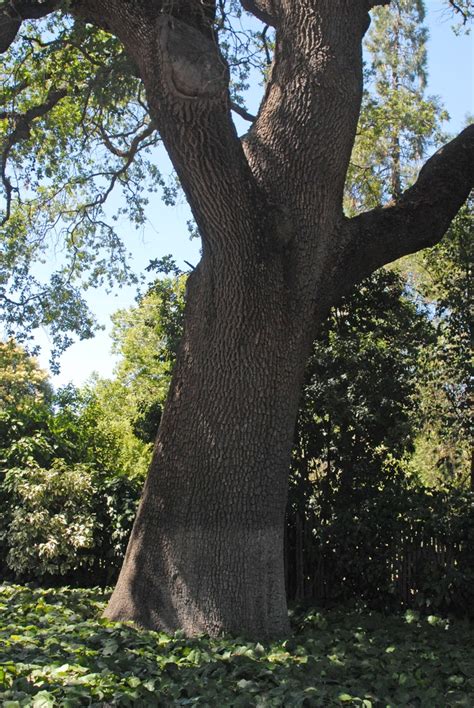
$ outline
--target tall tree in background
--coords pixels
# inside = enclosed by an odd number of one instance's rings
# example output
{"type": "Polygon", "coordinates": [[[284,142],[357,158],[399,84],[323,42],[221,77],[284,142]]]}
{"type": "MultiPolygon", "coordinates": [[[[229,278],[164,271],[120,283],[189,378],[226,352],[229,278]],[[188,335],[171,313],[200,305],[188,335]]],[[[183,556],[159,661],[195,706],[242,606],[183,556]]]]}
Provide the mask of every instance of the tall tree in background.
{"type": "Polygon", "coordinates": [[[420,161],[434,145],[439,145],[441,137],[440,124],[447,116],[436,97],[425,96],[427,77],[427,30],[424,24],[425,9],[423,0],[397,0],[386,7],[377,7],[366,40],[366,81],[358,130],[348,175],[347,188],[348,196],[347,205],[350,212],[377,206],[396,199],[406,187],[414,181],[420,161]]]}
{"type": "MultiPolygon", "coordinates": [[[[368,48],[373,57],[373,65],[376,72],[375,88],[390,118],[390,124],[387,149],[385,153],[389,162],[390,178],[390,197],[397,200],[402,191],[402,143],[405,129],[413,126],[414,121],[420,122],[417,112],[426,83],[426,29],[423,25],[425,13],[423,0],[395,0],[391,7],[378,10],[373,29],[369,35],[368,48]]],[[[419,131],[412,129],[408,145],[412,159],[420,158],[423,137],[419,131]]]]}
{"type": "MultiPolygon", "coordinates": [[[[474,179],[474,125],[466,129],[425,164],[415,184],[386,209],[375,208],[348,220],[343,213],[344,185],[357,127],[362,95],[362,40],[369,24],[369,9],[382,3],[365,0],[245,0],[220,5],[211,1],[75,0],[66,7],[74,19],[91,23],[103,32],[85,30],[80,49],[93,33],[92,58],[108,52],[116,72],[101,88],[100,101],[95,101],[97,86],[80,77],[88,56],[77,65],[63,60],[63,71],[44,76],[40,95],[29,94],[37,111],[21,102],[22,83],[11,83],[12,102],[7,155],[50,107],[69,129],[85,119],[89,128],[75,137],[82,149],[102,118],[100,134],[125,161],[111,182],[120,181],[138,143],[128,144],[124,128],[112,130],[126,112],[126,80],[114,87],[113,79],[141,77],[151,118],[141,133],[158,129],[188,199],[202,238],[202,259],[188,280],[184,333],[154,451],[154,456],[120,577],[106,612],[109,617],[172,630],[180,627],[188,633],[232,631],[262,636],[288,631],[283,566],[283,534],[289,462],[300,389],[315,332],[339,298],[381,265],[439,241],[471,189],[474,179]],[[276,30],[275,52],[260,110],[245,138],[239,139],[231,117],[230,73],[220,12],[242,7],[276,30]],[[122,92],[120,105],[114,102],[116,91],[122,92]],[[122,45],[131,62],[123,61],[122,45]],[[60,110],[63,101],[73,112],[60,110]]],[[[59,8],[55,2],[24,2],[19,17],[17,3],[1,4],[1,49],[9,47],[23,18],[43,15],[59,8]]],[[[75,262],[89,235],[83,219],[69,237],[75,262]]],[[[19,206],[3,159],[7,201],[6,220],[19,206]]],[[[8,65],[15,67],[15,46],[8,65]]],[[[48,173],[47,186],[59,174],[48,173]]],[[[91,214],[88,202],[80,214],[91,214]]]]}

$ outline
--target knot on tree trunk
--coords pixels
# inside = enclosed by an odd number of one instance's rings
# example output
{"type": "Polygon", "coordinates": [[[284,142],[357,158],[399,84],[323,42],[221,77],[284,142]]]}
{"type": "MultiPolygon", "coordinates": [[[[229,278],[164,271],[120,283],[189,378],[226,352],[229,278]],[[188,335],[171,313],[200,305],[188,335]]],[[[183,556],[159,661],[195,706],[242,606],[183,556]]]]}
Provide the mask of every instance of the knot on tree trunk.
{"type": "Polygon", "coordinates": [[[221,99],[227,90],[229,78],[228,68],[215,43],[193,27],[169,15],[162,15],[157,19],[158,29],[158,42],[162,60],[163,82],[169,94],[179,99],[184,99],[190,101],[221,99]]]}

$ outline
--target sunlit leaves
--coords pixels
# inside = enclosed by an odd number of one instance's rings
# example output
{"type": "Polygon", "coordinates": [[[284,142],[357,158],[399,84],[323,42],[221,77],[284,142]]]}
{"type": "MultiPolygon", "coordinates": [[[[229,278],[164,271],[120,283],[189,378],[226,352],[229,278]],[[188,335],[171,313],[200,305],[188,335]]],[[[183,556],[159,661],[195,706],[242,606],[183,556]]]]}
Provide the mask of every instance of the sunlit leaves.
{"type": "Polygon", "coordinates": [[[127,467],[132,475],[139,474],[146,469],[148,462],[149,446],[138,445],[138,439],[146,443],[154,442],[163,407],[167,394],[178,346],[182,333],[186,277],[182,274],[173,278],[158,278],[134,307],[116,312],[112,319],[114,324],[112,335],[114,349],[121,357],[115,369],[113,380],[99,380],[96,385],[97,404],[103,409],[103,421],[112,429],[120,430],[122,434],[124,458],[129,459],[127,467]],[[135,452],[135,459],[124,451],[127,447],[135,452]]]}
{"type": "MultiPolygon", "coordinates": [[[[9,568],[19,575],[28,571],[40,576],[47,574],[64,574],[71,568],[77,567],[80,554],[94,545],[94,517],[90,514],[91,500],[94,490],[90,470],[82,465],[66,465],[62,460],[55,460],[50,470],[34,465],[21,469],[13,468],[7,473],[4,484],[13,496],[16,502],[8,529],[6,541],[10,548],[7,560],[9,568]]],[[[85,560],[92,564],[92,558],[86,556],[85,560]]]]}
{"type": "Polygon", "coordinates": [[[17,412],[26,406],[39,405],[52,396],[46,372],[40,369],[35,359],[28,356],[13,340],[0,343],[0,410],[4,411],[10,407],[14,408],[17,412]]]}
{"type": "Polygon", "coordinates": [[[53,394],[45,374],[23,349],[11,341],[0,347],[1,372],[0,377],[0,567],[22,577],[56,576],[86,569],[98,579],[104,576],[111,581],[121,562],[135,513],[141,482],[148,460],[148,447],[134,437],[131,430],[128,436],[111,424],[92,390],[79,391],[71,385],[53,394]]]}

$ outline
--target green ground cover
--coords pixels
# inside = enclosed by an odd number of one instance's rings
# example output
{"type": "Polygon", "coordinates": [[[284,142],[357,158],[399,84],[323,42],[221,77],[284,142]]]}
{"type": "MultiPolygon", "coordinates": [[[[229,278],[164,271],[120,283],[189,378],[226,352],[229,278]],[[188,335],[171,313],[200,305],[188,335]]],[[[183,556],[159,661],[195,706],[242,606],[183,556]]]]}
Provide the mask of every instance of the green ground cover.
{"type": "Polygon", "coordinates": [[[283,642],[255,643],[233,638],[187,640],[179,635],[140,631],[123,624],[113,624],[99,618],[107,593],[99,589],[41,589],[5,584],[0,587],[0,704],[5,708],[62,706],[233,706],[391,706],[395,707],[424,706],[432,708],[474,705],[474,629],[466,622],[444,620],[433,616],[420,618],[414,612],[388,617],[375,613],[341,609],[293,613],[294,636],[283,642]]]}

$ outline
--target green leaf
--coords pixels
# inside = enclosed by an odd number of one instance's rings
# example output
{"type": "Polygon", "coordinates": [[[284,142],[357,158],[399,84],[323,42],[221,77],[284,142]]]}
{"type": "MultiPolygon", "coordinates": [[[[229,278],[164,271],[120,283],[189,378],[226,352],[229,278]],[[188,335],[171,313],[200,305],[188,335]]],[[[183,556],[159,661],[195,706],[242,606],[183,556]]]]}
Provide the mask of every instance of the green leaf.
{"type": "Polygon", "coordinates": [[[32,703],[33,708],[49,708],[54,707],[56,703],[55,699],[53,695],[47,691],[39,691],[34,697],[32,703]]]}

